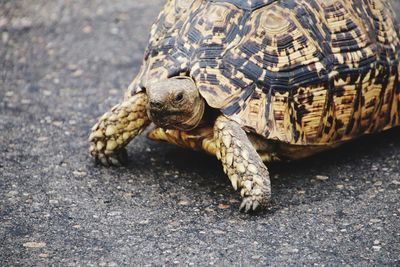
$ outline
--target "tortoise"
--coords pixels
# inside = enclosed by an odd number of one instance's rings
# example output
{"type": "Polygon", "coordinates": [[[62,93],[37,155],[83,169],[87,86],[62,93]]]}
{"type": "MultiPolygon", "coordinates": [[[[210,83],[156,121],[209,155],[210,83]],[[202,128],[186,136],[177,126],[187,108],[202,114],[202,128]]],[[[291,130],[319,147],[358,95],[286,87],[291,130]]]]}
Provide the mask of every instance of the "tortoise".
{"type": "Polygon", "coordinates": [[[400,106],[399,29],[391,2],[381,0],[169,0],[151,28],[150,38],[139,73],[129,87],[122,102],[105,113],[93,127],[89,138],[91,155],[105,165],[118,165],[125,152],[124,147],[152,122],[156,125],[148,134],[150,138],[209,153],[219,159],[235,190],[239,189],[243,199],[239,209],[248,212],[265,208],[271,200],[271,189],[268,170],[264,163],[279,160],[293,160],[306,157],[335,147],[361,136],[387,130],[400,124],[400,106]]]}

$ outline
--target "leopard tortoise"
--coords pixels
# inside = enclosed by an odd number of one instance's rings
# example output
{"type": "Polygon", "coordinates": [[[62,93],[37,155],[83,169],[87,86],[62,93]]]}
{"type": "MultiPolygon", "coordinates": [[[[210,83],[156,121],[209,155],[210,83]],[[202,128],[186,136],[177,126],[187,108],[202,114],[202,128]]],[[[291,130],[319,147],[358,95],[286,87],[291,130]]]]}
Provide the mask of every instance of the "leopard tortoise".
{"type": "Polygon", "coordinates": [[[399,30],[391,2],[383,0],[169,0],[151,28],[150,38],[139,73],[129,87],[122,102],[105,113],[93,127],[89,138],[91,155],[105,165],[117,165],[125,152],[124,147],[152,122],[156,125],[148,134],[151,139],[165,141],[192,149],[206,151],[219,159],[235,190],[239,189],[243,200],[239,208],[247,212],[265,207],[271,198],[269,174],[264,162],[302,158],[336,146],[365,134],[379,132],[400,125],[399,49],[399,30]]]}

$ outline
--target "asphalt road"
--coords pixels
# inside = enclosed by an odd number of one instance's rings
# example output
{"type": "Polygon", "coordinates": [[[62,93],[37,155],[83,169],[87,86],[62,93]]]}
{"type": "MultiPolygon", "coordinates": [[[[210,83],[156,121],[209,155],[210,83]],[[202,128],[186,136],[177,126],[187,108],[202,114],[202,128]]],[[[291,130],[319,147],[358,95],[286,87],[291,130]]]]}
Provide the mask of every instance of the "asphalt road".
{"type": "Polygon", "coordinates": [[[147,40],[149,26],[161,8],[161,0],[117,0],[37,1],[0,1],[0,266],[71,266],[186,265],[251,266],[313,265],[400,266],[400,129],[361,139],[344,147],[299,162],[270,165],[274,203],[270,209],[256,216],[250,216],[238,212],[240,196],[232,189],[218,161],[205,155],[169,145],[152,142],[142,136],[129,145],[129,163],[123,168],[106,168],[96,165],[88,155],[88,134],[97,117],[120,100],[125,89],[138,69],[147,40]]]}

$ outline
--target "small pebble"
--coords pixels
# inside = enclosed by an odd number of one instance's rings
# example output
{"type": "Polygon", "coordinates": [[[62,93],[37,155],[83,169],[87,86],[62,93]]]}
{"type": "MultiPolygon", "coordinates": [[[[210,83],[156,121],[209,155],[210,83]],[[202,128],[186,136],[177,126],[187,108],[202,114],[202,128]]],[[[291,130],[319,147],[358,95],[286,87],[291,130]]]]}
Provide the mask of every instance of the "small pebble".
{"type": "Polygon", "coordinates": [[[12,21],[12,23],[10,23],[12,27],[12,29],[19,30],[28,29],[32,27],[33,25],[33,23],[29,18],[25,17],[20,17],[22,18],[18,18],[12,21]]]}
{"type": "Polygon", "coordinates": [[[115,89],[110,89],[109,93],[112,95],[116,95],[120,93],[120,90],[113,88],[115,89]]]}
{"type": "Polygon", "coordinates": [[[48,137],[42,136],[40,137],[39,138],[38,136],[37,141],[42,142],[49,140],[48,139],[48,137]]]}
{"type": "Polygon", "coordinates": [[[24,247],[31,248],[42,248],[46,246],[46,243],[44,242],[27,242],[23,244],[24,247]]]}
{"type": "Polygon", "coordinates": [[[208,207],[204,209],[206,210],[204,211],[209,212],[215,212],[215,210],[211,208],[208,207]]]}
{"type": "Polygon", "coordinates": [[[335,188],[340,189],[344,189],[344,185],[340,184],[339,184],[335,186],[337,187],[335,188]]]}
{"type": "Polygon", "coordinates": [[[90,33],[91,33],[92,29],[91,26],[85,26],[82,30],[83,32],[87,34],[90,33]]]}
{"type": "Polygon", "coordinates": [[[378,223],[382,221],[379,219],[370,219],[370,222],[373,223],[378,223]]]}
{"type": "Polygon", "coordinates": [[[315,177],[316,179],[321,181],[325,181],[329,179],[329,177],[324,175],[316,175],[315,177]]]}
{"type": "Polygon", "coordinates": [[[67,68],[71,71],[74,71],[78,69],[78,65],[74,64],[68,64],[67,68]]]}
{"type": "Polygon", "coordinates": [[[61,127],[63,124],[63,122],[61,121],[54,121],[52,124],[57,127],[61,127]]]}
{"type": "Polygon", "coordinates": [[[8,32],[4,32],[3,31],[2,36],[1,38],[3,43],[7,43],[9,39],[9,33],[8,32]]]}
{"type": "Polygon", "coordinates": [[[381,247],[382,246],[372,246],[373,250],[376,251],[380,251],[381,247]]]}
{"type": "Polygon", "coordinates": [[[221,202],[218,206],[218,208],[222,209],[226,209],[230,208],[230,205],[222,203],[221,202]]]}
{"type": "Polygon", "coordinates": [[[87,172],[78,170],[74,170],[76,171],[73,171],[73,175],[77,177],[83,177],[87,175],[87,172]]]}
{"type": "Polygon", "coordinates": [[[225,231],[219,230],[217,229],[212,231],[214,232],[212,233],[220,235],[225,234],[225,231]]]}
{"type": "Polygon", "coordinates": [[[57,204],[60,202],[58,200],[54,199],[50,199],[49,202],[51,204],[57,204]]]}
{"type": "Polygon", "coordinates": [[[178,205],[185,206],[191,205],[189,204],[191,203],[187,200],[182,200],[178,202],[178,205]]]}
{"type": "Polygon", "coordinates": [[[106,214],[109,216],[118,216],[122,214],[122,212],[120,211],[112,211],[106,214]]]}
{"type": "Polygon", "coordinates": [[[18,191],[10,191],[6,194],[9,196],[13,196],[18,195],[18,191]]]}
{"type": "Polygon", "coordinates": [[[0,20],[0,28],[3,27],[7,26],[8,22],[9,23],[7,18],[3,17],[1,17],[0,20]]]}
{"type": "Polygon", "coordinates": [[[43,95],[47,96],[51,96],[51,91],[47,90],[43,90],[42,93],[43,95]]]}
{"type": "Polygon", "coordinates": [[[114,27],[110,29],[110,33],[114,35],[117,35],[119,33],[119,29],[115,27],[114,27]]]}
{"type": "Polygon", "coordinates": [[[73,77],[80,77],[83,73],[83,71],[79,69],[75,71],[70,75],[73,77]]]}

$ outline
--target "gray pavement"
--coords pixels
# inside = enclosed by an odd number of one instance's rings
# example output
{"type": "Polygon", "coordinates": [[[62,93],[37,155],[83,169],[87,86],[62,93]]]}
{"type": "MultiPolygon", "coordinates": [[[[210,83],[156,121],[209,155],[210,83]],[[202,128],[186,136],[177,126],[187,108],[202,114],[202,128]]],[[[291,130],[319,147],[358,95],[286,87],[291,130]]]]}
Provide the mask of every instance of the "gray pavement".
{"type": "Polygon", "coordinates": [[[270,165],[274,203],[270,209],[256,216],[238,213],[240,196],[232,189],[217,160],[204,155],[166,144],[154,143],[141,136],[128,146],[129,162],[124,168],[106,168],[96,165],[88,155],[87,136],[97,117],[122,98],[124,90],[137,72],[147,40],[149,26],[161,8],[162,1],[105,0],[53,1],[36,0],[0,1],[0,266],[67,266],[186,265],[250,266],[315,265],[400,266],[400,129],[361,139],[343,147],[299,162],[270,165]]]}

